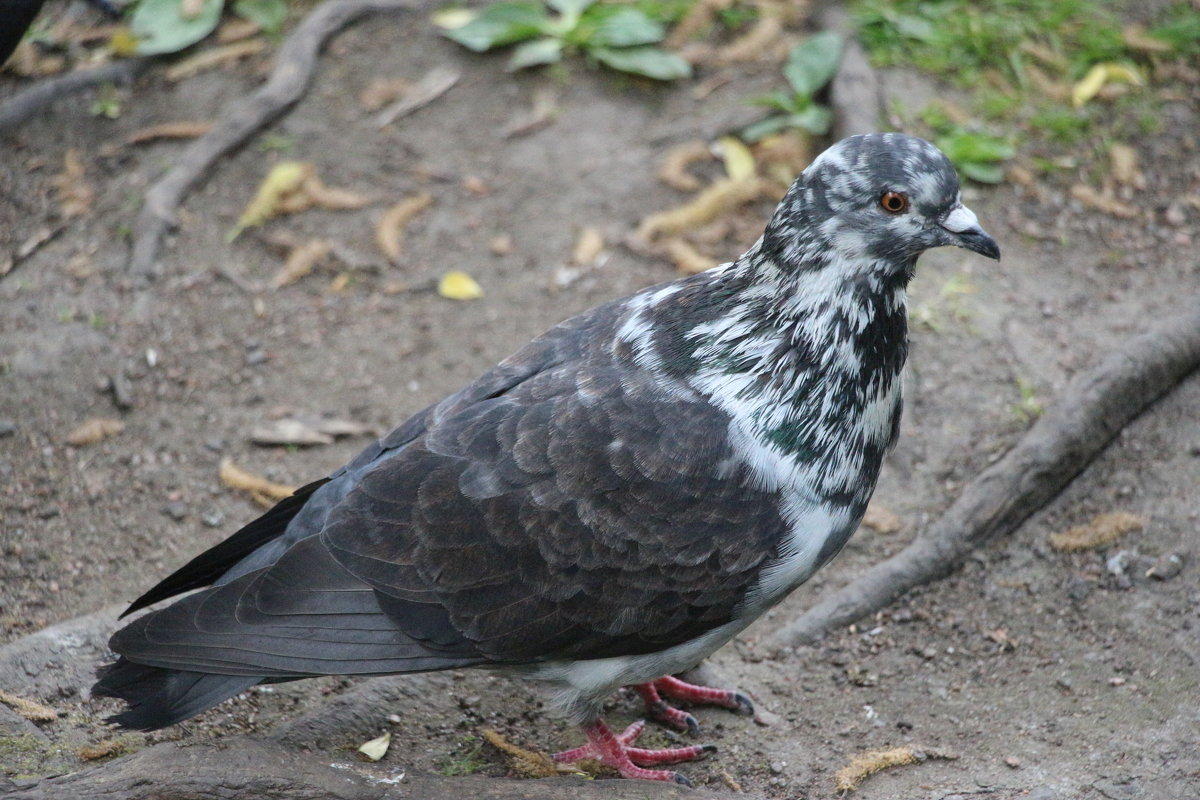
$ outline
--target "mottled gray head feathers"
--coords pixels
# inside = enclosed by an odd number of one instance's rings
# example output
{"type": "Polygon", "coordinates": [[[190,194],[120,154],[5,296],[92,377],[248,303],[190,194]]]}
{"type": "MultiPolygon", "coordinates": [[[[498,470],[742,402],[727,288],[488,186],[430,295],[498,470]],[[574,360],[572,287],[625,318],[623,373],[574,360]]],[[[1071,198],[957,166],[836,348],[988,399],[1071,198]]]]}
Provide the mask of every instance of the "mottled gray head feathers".
{"type": "Polygon", "coordinates": [[[993,258],[999,258],[998,246],[979,226],[973,213],[962,205],[957,174],[949,159],[935,146],[921,139],[896,132],[849,137],[835,144],[815,159],[790,189],[767,228],[761,248],[762,254],[784,270],[820,269],[838,260],[849,269],[881,270],[907,279],[920,252],[946,244],[963,247],[993,258]]]}

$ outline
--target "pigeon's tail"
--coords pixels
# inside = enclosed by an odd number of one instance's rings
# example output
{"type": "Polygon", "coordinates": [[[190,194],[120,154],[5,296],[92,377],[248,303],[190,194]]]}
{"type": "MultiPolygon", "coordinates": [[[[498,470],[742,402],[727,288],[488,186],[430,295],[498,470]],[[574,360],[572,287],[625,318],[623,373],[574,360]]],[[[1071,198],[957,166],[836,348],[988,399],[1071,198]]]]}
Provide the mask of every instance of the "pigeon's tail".
{"type": "Polygon", "coordinates": [[[106,720],[126,728],[146,731],[158,729],[180,722],[198,714],[264,680],[260,677],[221,675],[140,665],[121,657],[117,662],[101,669],[92,693],[125,700],[129,706],[125,711],[110,717],[106,720]]]}

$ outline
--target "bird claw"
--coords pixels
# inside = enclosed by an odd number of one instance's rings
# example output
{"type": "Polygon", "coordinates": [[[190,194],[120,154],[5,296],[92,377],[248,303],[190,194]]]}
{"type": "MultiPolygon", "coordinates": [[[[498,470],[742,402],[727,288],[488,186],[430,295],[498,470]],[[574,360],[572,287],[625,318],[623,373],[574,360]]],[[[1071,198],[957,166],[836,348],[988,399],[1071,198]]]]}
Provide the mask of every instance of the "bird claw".
{"type": "Polygon", "coordinates": [[[629,746],[644,731],[644,721],[635,722],[619,735],[614,735],[603,722],[598,720],[583,727],[588,739],[588,744],[555,754],[552,758],[558,763],[572,763],[586,759],[595,759],[619,772],[623,777],[691,784],[679,773],[669,770],[648,769],[648,767],[694,760],[716,750],[715,746],[710,744],[666,749],[648,749],[629,746]]]}
{"type": "Polygon", "coordinates": [[[753,716],[755,712],[754,704],[748,696],[740,692],[733,692],[733,700],[737,705],[731,709],[737,713],[749,716],[753,716]]]}

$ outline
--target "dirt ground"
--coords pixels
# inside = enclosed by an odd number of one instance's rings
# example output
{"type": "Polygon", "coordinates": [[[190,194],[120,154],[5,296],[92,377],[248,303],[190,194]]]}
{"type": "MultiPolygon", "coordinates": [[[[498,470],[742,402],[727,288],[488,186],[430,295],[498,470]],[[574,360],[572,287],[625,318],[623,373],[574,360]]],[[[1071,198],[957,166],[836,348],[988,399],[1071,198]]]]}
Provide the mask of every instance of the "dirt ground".
{"type": "MultiPolygon", "coordinates": [[[[307,97],[264,136],[227,159],[185,203],[181,227],[164,248],[162,277],[146,286],[127,273],[129,229],[144,191],[183,145],[118,146],[127,134],[160,121],[210,118],[256,84],[259,61],[170,84],[156,73],[127,90],[115,121],[89,114],[91,95],[62,102],[0,144],[0,244],[12,251],[41,225],[57,226],[61,205],[53,183],[69,149],[77,149],[94,195],[86,210],[0,280],[0,638],[8,642],[48,625],[132,599],[160,577],[255,516],[258,507],[217,480],[222,458],[278,481],[299,484],[326,475],[368,442],[363,435],[312,448],[265,448],[250,443],[251,431],[287,413],[348,418],[383,431],[465,382],[553,323],[595,304],[676,276],[671,264],[622,245],[642,217],[686,199],[655,177],[666,149],[692,138],[712,139],[749,113],[741,101],[773,85],[778,65],[730,67],[727,82],[700,100],[689,85],[653,86],[572,64],[566,72],[506,74],[499,57],[475,56],[434,35],[426,18],[373,18],[336,38],[307,97]],[[341,291],[330,285],[339,270],[322,270],[284,289],[259,289],[281,265],[281,254],[259,233],[224,238],[271,163],[284,157],[316,163],[324,183],[368,192],[381,202],[356,213],[314,210],[272,222],[265,230],[334,239],[379,267],[353,270],[341,291]],[[438,65],[463,72],[446,96],[382,131],[356,98],[375,76],[417,78],[438,65]],[[373,223],[387,205],[424,190],[434,204],[409,226],[402,264],[386,266],[373,247],[373,223]],[[604,232],[602,263],[563,287],[562,270],[584,225],[604,232]],[[549,125],[525,136],[503,136],[542,90],[555,93],[558,111],[549,125]],[[428,290],[449,269],[466,269],[486,291],[481,300],[455,303],[428,290]],[[119,417],[125,430],[92,446],[70,447],[67,434],[91,417],[119,417]],[[109,383],[124,380],[132,406],[118,410],[109,383]],[[511,236],[511,253],[493,254],[492,241],[511,236]],[[284,155],[261,146],[282,138],[291,143],[284,155]]],[[[1200,502],[1200,376],[1195,374],[1128,428],[1063,494],[1008,539],[992,543],[949,578],[912,593],[871,620],[779,659],[761,659],[755,639],[905,543],[952,501],[961,486],[1008,449],[1074,373],[1096,362],[1115,343],[1199,297],[1200,210],[1179,201],[1200,191],[1196,86],[1164,106],[1162,131],[1134,143],[1147,186],[1127,198],[1140,215],[1127,220],[1079,207],[1060,183],[968,189],[966,199],[1005,251],[999,266],[956,250],[926,255],[910,294],[916,322],[901,443],[888,459],[877,500],[903,523],[893,534],[863,529],[835,563],[712,661],[775,718],[771,725],[701,708],[702,740],[720,747],[710,759],[681,768],[699,787],[739,785],[753,797],[831,798],[834,773],[858,752],[908,744],[954,756],[875,775],[855,793],[859,798],[1177,800],[1200,797],[1200,502]],[[1047,537],[1109,510],[1140,514],[1148,523],[1106,550],[1061,554],[1047,537]],[[1165,580],[1144,577],[1151,563],[1172,553],[1183,557],[1183,571],[1165,580]],[[1120,577],[1105,565],[1120,552],[1127,567],[1120,577]]],[[[551,751],[578,744],[580,733],[543,713],[534,689],[480,672],[438,676],[400,712],[385,704],[367,727],[395,736],[384,763],[416,773],[509,775],[504,758],[479,742],[480,728],[495,727],[515,742],[551,751]]],[[[188,725],[130,741],[189,740],[268,727],[352,690],[356,682],[324,679],[246,694],[188,725]]],[[[111,736],[98,720],[111,708],[67,692],[33,698],[68,713],[44,724],[33,755],[3,751],[0,774],[28,778],[81,765],[72,747],[111,736]]],[[[914,76],[892,75],[886,91],[916,107],[937,88],[914,76]]],[[[615,726],[638,717],[635,697],[618,696],[610,711],[615,726]]],[[[344,754],[365,735],[348,727],[330,752],[344,754]]],[[[744,211],[752,226],[765,223],[772,205],[766,200],[744,211]]],[[[0,75],[0,99],[26,84],[0,75]]],[[[753,233],[726,252],[731,259],[752,242],[753,233]]]]}

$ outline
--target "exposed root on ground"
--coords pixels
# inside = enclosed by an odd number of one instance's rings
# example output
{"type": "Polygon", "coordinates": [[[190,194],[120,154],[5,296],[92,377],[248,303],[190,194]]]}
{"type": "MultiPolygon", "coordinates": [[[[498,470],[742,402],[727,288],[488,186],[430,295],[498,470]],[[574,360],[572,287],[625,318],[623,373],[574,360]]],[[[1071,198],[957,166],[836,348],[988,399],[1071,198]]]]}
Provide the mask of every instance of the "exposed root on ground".
{"type": "Polygon", "coordinates": [[[331,36],[358,19],[369,14],[412,10],[419,7],[421,0],[324,0],[286,38],[280,48],[270,78],[258,90],[230,104],[212,129],[191,144],[177,158],[174,166],[147,191],[143,208],[134,224],[134,240],[130,268],[134,274],[151,278],[158,273],[158,258],[162,237],[175,223],[177,211],[184,195],[205,177],[218,159],[240,146],[293,105],[307,92],[314,73],[320,49],[331,36]]]}
{"type": "Polygon", "coordinates": [[[148,57],[116,61],[98,67],[73,71],[43,80],[0,105],[0,133],[12,131],[30,119],[51,103],[88,88],[105,84],[117,84],[128,83],[140,75],[150,64],[152,59],[148,57]]]}

